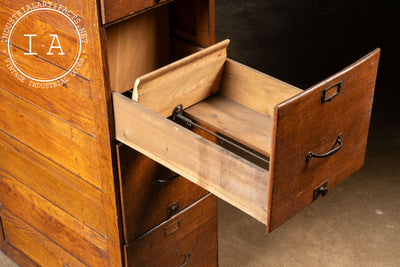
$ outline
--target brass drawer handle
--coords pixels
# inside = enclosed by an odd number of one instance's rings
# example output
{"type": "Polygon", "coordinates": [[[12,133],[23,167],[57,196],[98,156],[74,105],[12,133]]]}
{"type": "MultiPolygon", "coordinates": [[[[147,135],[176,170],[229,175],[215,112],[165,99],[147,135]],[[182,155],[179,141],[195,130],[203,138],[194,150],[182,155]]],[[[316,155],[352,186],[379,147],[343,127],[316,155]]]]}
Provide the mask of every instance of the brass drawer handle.
{"type": "Polygon", "coordinates": [[[312,152],[309,152],[306,157],[306,162],[310,161],[312,157],[321,158],[325,158],[330,156],[334,154],[339,151],[342,147],[343,145],[341,140],[342,136],[342,134],[341,132],[338,136],[334,145],[338,144],[340,145],[330,151],[326,153],[322,154],[316,154],[312,152]]]}
{"type": "Polygon", "coordinates": [[[191,254],[189,251],[185,256],[185,262],[179,267],[184,267],[185,266],[189,263],[189,259],[191,255],[191,254]]]}

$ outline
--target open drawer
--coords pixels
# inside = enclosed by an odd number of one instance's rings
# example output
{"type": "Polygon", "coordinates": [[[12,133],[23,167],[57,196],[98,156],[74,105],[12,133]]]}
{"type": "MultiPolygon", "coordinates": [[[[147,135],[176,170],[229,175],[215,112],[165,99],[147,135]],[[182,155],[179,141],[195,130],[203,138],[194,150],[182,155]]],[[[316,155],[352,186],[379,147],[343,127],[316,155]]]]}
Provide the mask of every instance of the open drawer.
{"type": "Polygon", "coordinates": [[[361,167],[364,159],[380,49],[375,50],[347,68],[318,84],[304,91],[230,60],[226,60],[226,47],[230,41],[224,41],[138,78],[131,99],[118,92],[113,92],[116,139],[124,143],[209,191],[255,218],[267,226],[267,231],[271,231],[361,167]],[[183,105],[183,116],[204,126],[211,131],[221,135],[223,143],[228,139],[251,151],[247,157],[226,146],[210,141],[195,133],[191,129],[171,120],[174,108],[179,104],[183,105]],[[252,158],[255,153],[262,162],[255,164],[252,158]]]}

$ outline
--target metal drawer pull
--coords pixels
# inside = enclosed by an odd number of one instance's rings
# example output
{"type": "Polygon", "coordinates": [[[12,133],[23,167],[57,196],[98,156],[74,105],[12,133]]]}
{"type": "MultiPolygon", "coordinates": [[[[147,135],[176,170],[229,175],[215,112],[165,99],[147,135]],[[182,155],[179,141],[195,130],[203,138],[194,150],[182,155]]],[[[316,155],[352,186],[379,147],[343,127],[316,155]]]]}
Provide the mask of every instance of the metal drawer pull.
{"type": "Polygon", "coordinates": [[[306,162],[310,161],[312,157],[321,158],[325,158],[330,156],[334,154],[339,151],[342,147],[343,145],[341,140],[342,136],[342,134],[341,132],[338,136],[334,145],[338,144],[340,145],[330,151],[324,154],[316,154],[312,152],[309,152],[306,157],[306,162]]]}
{"type": "Polygon", "coordinates": [[[161,183],[165,183],[170,182],[176,179],[181,175],[177,174],[169,178],[165,179],[157,179],[156,178],[157,182],[161,183]]]}
{"type": "Polygon", "coordinates": [[[183,267],[187,265],[189,261],[189,259],[191,255],[191,254],[189,251],[185,256],[185,262],[179,267],[183,267]]]}

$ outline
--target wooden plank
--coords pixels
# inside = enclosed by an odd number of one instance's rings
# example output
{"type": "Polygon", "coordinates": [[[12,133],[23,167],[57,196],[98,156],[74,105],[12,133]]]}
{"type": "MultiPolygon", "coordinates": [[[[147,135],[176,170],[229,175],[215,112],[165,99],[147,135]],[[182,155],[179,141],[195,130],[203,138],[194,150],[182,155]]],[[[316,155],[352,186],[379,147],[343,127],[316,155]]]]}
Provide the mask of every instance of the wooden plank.
{"type": "Polygon", "coordinates": [[[163,266],[181,266],[185,261],[185,257],[187,253],[191,253],[187,266],[201,266],[214,267],[218,266],[218,254],[217,241],[218,237],[217,230],[217,200],[215,196],[209,194],[198,201],[180,213],[156,227],[137,240],[125,246],[126,266],[138,266],[142,267],[163,266]]]}
{"type": "Polygon", "coordinates": [[[213,46],[198,52],[141,77],[136,80],[132,99],[144,106],[165,117],[170,116],[177,105],[181,104],[186,108],[206,98],[212,94],[218,92],[222,73],[226,57],[226,49],[230,40],[225,40],[213,46]]]}
{"type": "Polygon", "coordinates": [[[39,265],[32,260],[19,250],[6,241],[5,242],[5,247],[3,251],[7,256],[8,257],[19,266],[30,267],[40,267],[40,265],[39,265]]]}
{"type": "MultiPolygon", "coordinates": [[[[59,76],[71,67],[79,52],[77,33],[74,27],[71,27],[71,23],[62,15],[57,12],[47,11],[49,12],[34,12],[27,16],[23,17],[22,24],[20,20],[18,26],[14,28],[14,35],[8,35],[8,31],[1,35],[0,39],[4,42],[10,41],[10,51],[13,55],[14,61],[23,72],[36,79],[51,79],[59,76]],[[47,54],[52,39],[47,37],[51,34],[56,33],[59,38],[62,49],[64,53],[61,57],[53,56],[57,53],[47,54]],[[35,33],[41,38],[41,42],[30,41],[31,47],[29,49],[29,43],[24,34],[32,32],[32,25],[36,25],[40,30],[35,33]],[[25,53],[32,50],[38,55],[30,56],[27,61],[25,53]]],[[[10,18],[16,18],[16,12],[22,15],[21,8],[34,5],[37,9],[40,4],[44,8],[43,3],[32,4],[30,1],[5,1],[2,7],[2,15],[0,18],[0,24],[5,25],[10,18]]],[[[90,80],[88,64],[82,64],[76,77],[80,82],[90,80]]],[[[76,89],[86,96],[90,96],[90,86],[81,88],[77,87],[76,89]]],[[[79,58],[87,60],[88,58],[89,49],[81,49],[79,58]]],[[[84,29],[92,27],[80,17],[78,26],[84,29]]],[[[58,7],[63,6],[60,2],[58,7]]],[[[24,86],[28,87],[27,81],[24,86]]],[[[56,80],[61,82],[61,79],[56,80]]]]}
{"type": "Polygon", "coordinates": [[[32,227],[27,224],[22,220],[14,215],[3,206],[0,205],[0,213],[3,219],[3,224],[6,240],[16,248],[21,251],[35,262],[42,266],[87,266],[76,258],[74,257],[58,245],[38,232],[32,227]]]}
{"type": "Polygon", "coordinates": [[[0,64],[0,73],[1,87],[23,98],[27,99],[34,104],[70,123],[75,125],[90,134],[94,134],[94,129],[93,106],[92,102],[88,96],[82,94],[83,90],[89,86],[89,82],[81,81],[77,82],[74,78],[67,84],[68,88],[61,86],[54,88],[41,88],[33,87],[22,84],[16,79],[12,75],[8,69],[9,63],[5,63],[7,57],[6,53],[2,50],[0,50],[0,61],[5,64],[0,64]]]}
{"type": "Polygon", "coordinates": [[[39,154],[27,146],[21,143],[0,131],[0,169],[17,178],[23,183],[39,194],[47,199],[54,204],[70,214],[81,222],[97,231],[100,234],[105,236],[105,225],[102,212],[102,198],[101,191],[77,176],[39,154]]]}
{"type": "Polygon", "coordinates": [[[169,8],[166,6],[157,9],[152,12],[148,12],[106,28],[107,40],[107,48],[110,77],[111,89],[118,92],[123,92],[133,88],[136,78],[148,73],[169,63],[169,8]]]}
{"type": "Polygon", "coordinates": [[[313,201],[313,190],[323,183],[328,181],[328,189],[332,188],[357,170],[362,167],[364,160],[377,70],[380,50],[377,49],[355,63],[336,74],[298,95],[278,105],[275,111],[274,128],[274,141],[271,159],[270,178],[273,185],[270,232],[313,201]],[[319,154],[326,153],[339,145],[335,143],[339,134],[343,134],[342,139],[343,147],[336,153],[326,158],[313,158],[307,162],[306,157],[310,151],[319,154]],[[322,103],[321,98],[323,91],[330,88],[340,83],[340,93],[330,101],[322,103]]]}
{"type": "Polygon", "coordinates": [[[79,129],[40,109],[26,101],[0,88],[0,112],[2,120],[0,120],[0,128],[22,142],[29,145],[33,149],[61,165],[89,182],[100,189],[97,159],[96,140],[79,129]]]}
{"type": "Polygon", "coordinates": [[[174,1],[170,4],[171,16],[171,31],[174,35],[203,47],[207,47],[215,43],[215,15],[214,0],[182,0],[180,1],[174,1]]]}
{"type": "Polygon", "coordinates": [[[89,264],[94,264],[97,266],[103,266],[106,255],[104,250],[106,247],[106,239],[94,231],[49,202],[41,196],[34,192],[14,178],[0,170],[0,202],[9,210],[17,216],[21,218],[40,232],[45,233],[47,237],[63,247],[76,257],[89,264]]]}
{"type": "Polygon", "coordinates": [[[237,102],[272,118],[275,106],[285,100],[303,91],[277,79],[262,73],[232,60],[227,60],[224,70],[221,86],[220,93],[225,96],[237,102]]]}
{"type": "MultiPolygon", "coordinates": [[[[90,55],[91,83],[92,90],[97,93],[93,95],[95,107],[96,136],[97,156],[102,191],[103,219],[105,223],[107,236],[107,259],[103,259],[103,264],[110,266],[123,266],[121,222],[120,209],[120,204],[118,196],[118,186],[116,162],[116,153],[115,149],[116,141],[114,136],[113,111],[111,95],[111,90],[108,77],[109,71],[108,71],[105,28],[99,25],[98,11],[100,10],[99,1],[85,1],[87,7],[86,11],[88,20],[93,24],[93,30],[88,30],[88,37],[91,42],[93,48],[90,55]]],[[[95,265],[95,263],[89,265],[95,265]]]]}
{"type": "Polygon", "coordinates": [[[227,136],[260,153],[269,157],[271,150],[271,146],[272,126],[273,122],[271,118],[253,110],[221,95],[218,95],[194,105],[184,111],[191,118],[227,136]]]}
{"type": "Polygon", "coordinates": [[[108,24],[128,18],[136,14],[139,14],[150,9],[158,7],[163,5],[173,0],[160,0],[156,1],[152,0],[137,0],[133,1],[121,0],[101,0],[102,20],[103,24],[108,24]]]}
{"type": "Polygon", "coordinates": [[[117,139],[193,182],[264,223],[268,206],[267,199],[268,185],[267,180],[268,172],[207,140],[177,124],[170,121],[118,93],[114,92],[113,97],[116,135],[117,139]]]}
{"type": "MultiPolygon", "coordinates": [[[[90,100],[91,96],[90,77],[88,63],[88,49],[82,49],[80,59],[85,61],[79,65],[80,70],[76,76],[72,77],[72,74],[65,76],[62,81],[58,80],[51,83],[40,83],[27,79],[22,82],[13,77],[18,74],[11,63],[7,51],[7,35],[6,31],[1,38],[5,48],[0,50],[0,61],[4,63],[0,65],[0,73],[1,87],[23,98],[27,99],[31,102],[52,113],[66,121],[75,125],[94,136],[94,130],[93,105],[90,100]]],[[[20,60],[21,67],[31,73],[35,72],[39,75],[47,75],[50,69],[54,71],[60,71],[64,72],[65,68],[60,65],[62,63],[50,58],[42,58],[47,53],[41,53],[40,56],[29,56],[33,61],[20,60]]],[[[39,2],[19,1],[3,1],[1,6],[2,14],[0,17],[0,24],[5,25],[8,21],[16,11],[21,12],[21,8],[33,5],[37,7],[44,4],[39,2]]],[[[72,29],[68,23],[62,23],[50,16],[31,22],[25,20],[21,27],[34,24],[46,31],[50,29],[56,24],[63,24],[58,28],[65,28],[65,24],[72,29]]],[[[16,46],[12,45],[13,54],[21,56],[29,50],[26,38],[22,36],[21,39],[14,40],[17,44],[16,46]]],[[[67,44],[70,43],[68,36],[60,36],[60,39],[67,56],[71,51],[67,44]]],[[[69,1],[63,8],[81,7],[81,1],[69,1]]],[[[78,26],[88,29],[92,27],[81,18],[75,18],[80,21],[78,26]]],[[[57,1],[58,7],[63,7],[66,1],[57,1]]],[[[36,48],[49,48],[47,42],[44,46],[34,47],[36,53],[36,48]]],[[[35,46],[38,42],[33,41],[32,45],[35,46]]],[[[49,36],[44,31],[42,35],[49,36]]],[[[75,10],[74,11],[79,12],[82,10],[75,10]]],[[[20,73],[19,77],[24,77],[20,73]]],[[[53,14],[56,12],[51,12],[49,14],[53,14]]]]}
{"type": "Polygon", "coordinates": [[[134,240],[149,230],[163,222],[193,203],[208,193],[200,187],[181,177],[168,182],[159,182],[158,179],[170,179],[177,174],[140,153],[123,144],[119,143],[117,147],[118,163],[121,197],[121,202],[123,219],[125,243],[126,244],[134,240]],[[170,207],[178,202],[177,208],[172,211],[170,207]]]}

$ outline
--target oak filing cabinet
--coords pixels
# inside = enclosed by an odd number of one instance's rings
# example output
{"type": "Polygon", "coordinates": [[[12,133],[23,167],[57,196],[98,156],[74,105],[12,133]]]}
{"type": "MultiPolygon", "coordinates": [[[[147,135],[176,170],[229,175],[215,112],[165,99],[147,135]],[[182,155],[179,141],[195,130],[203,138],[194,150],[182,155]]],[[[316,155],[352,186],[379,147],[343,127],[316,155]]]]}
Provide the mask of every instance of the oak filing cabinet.
{"type": "Polygon", "coordinates": [[[218,265],[216,197],[220,197],[266,225],[266,232],[270,232],[358,169],[363,165],[379,55],[378,49],[331,77],[304,91],[226,58],[229,39],[214,45],[214,0],[102,0],[98,1],[80,0],[36,1],[1,1],[1,11],[0,130],[0,249],[21,266],[212,266],[218,265]]]}

